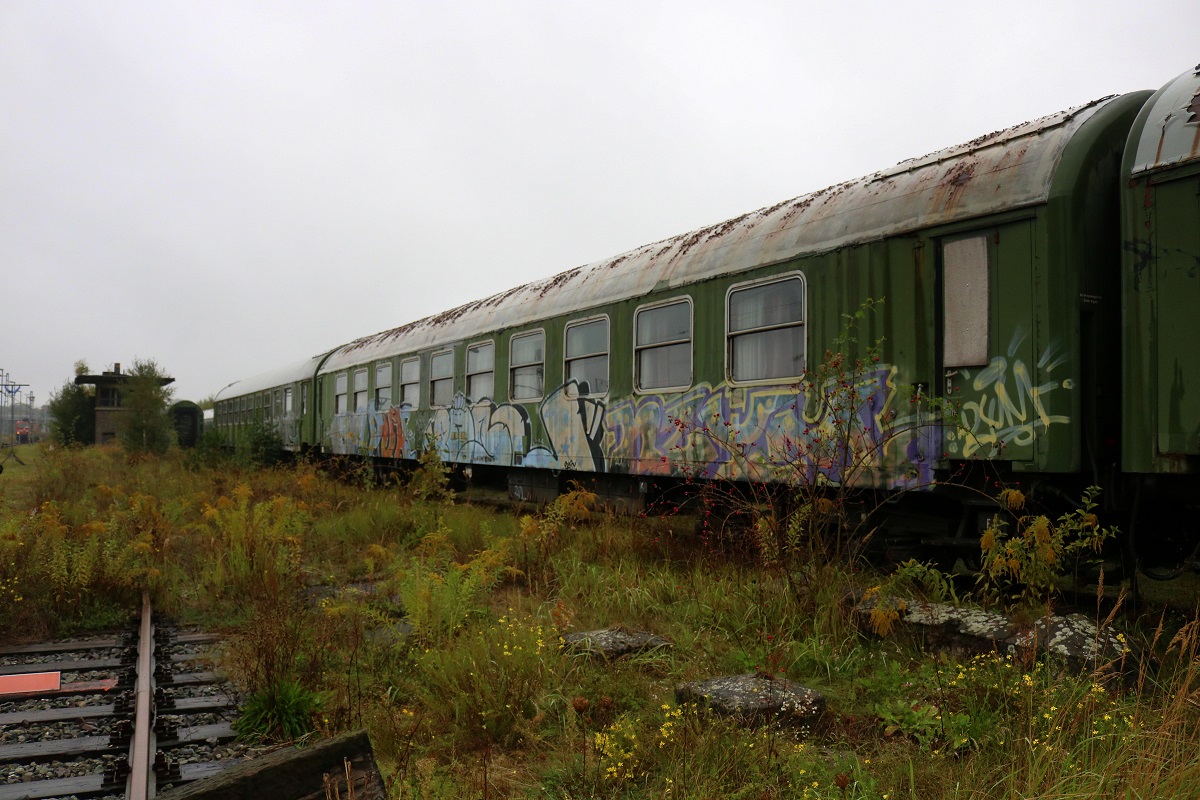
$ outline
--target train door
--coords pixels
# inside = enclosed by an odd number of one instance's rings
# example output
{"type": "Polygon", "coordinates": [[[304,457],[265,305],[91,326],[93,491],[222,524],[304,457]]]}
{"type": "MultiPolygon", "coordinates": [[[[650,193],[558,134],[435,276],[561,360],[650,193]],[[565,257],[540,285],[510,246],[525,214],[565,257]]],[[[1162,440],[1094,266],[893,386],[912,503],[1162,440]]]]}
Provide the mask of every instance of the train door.
{"type": "Polygon", "coordinates": [[[1032,219],[943,238],[940,243],[941,307],[941,364],[945,396],[954,425],[946,434],[945,450],[951,459],[1002,459],[1008,461],[1030,461],[1035,457],[1034,444],[1040,421],[1035,358],[1032,219]]]}
{"type": "Polygon", "coordinates": [[[1153,185],[1154,227],[1152,242],[1154,293],[1157,304],[1154,343],[1157,385],[1156,440],[1159,454],[1200,455],[1200,359],[1196,354],[1195,330],[1200,308],[1200,176],[1191,177],[1153,185]]]}

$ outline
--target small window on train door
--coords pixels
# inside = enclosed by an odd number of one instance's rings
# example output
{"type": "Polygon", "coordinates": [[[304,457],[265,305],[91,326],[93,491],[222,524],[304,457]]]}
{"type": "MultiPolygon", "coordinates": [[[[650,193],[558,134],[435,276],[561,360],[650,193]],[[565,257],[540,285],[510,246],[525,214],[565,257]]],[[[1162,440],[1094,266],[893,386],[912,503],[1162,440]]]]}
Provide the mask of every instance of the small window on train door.
{"type": "Polygon", "coordinates": [[[653,306],[640,308],[635,313],[635,386],[638,391],[682,390],[690,387],[692,379],[692,307],[690,298],[684,298],[653,306]]]}
{"type": "Polygon", "coordinates": [[[803,375],[806,365],[805,283],[802,275],[790,275],[785,277],[731,287],[727,296],[726,353],[728,376],[733,382],[746,383],[797,379],[803,375]]]}
{"type": "Polygon", "coordinates": [[[400,365],[400,405],[409,407],[414,409],[419,407],[420,371],[420,357],[414,357],[402,361],[400,365]]]}
{"type": "Polygon", "coordinates": [[[494,343],[489,341],[472,345],[467,348],[466,377],[466,402],[475,403],[494,398],[494,376],[495,348],[494,343]]]}
{"type": "Polygon", "coordinates": [[[982,235],[945,242],[942,246],[943,278],[943,366],[949,368],[985,366],[988,362],[989,316],[989,259],[988,236],[982,235]]]}
{"type": "Polygon", "coordinates": [[[544,396],[545,334],[542,329],[513,336],[510,341],[510,400],[525,402],[539,400],[544,396]]]}
{"type": "Polygon", "coordinates": [[[335,378],[335,415],[341,415],[347,413],[349,404],[348,385],[348,373],[340,373],[335,378]]]}
{"type": "Polygon", "coordinates": [[[392,362],[381,362],[376,365],[375,372],[374,410],[381,411],[391,405],[392,397],[392,362]]]}
{"type": "Polygon", "coordinates": [[[607,394],[609,389],[609,321],[606,317],[568,323],[565,332],[565,357],[564,372],[567,381],[575,381],[579,396],[602,396],[607,394]]]}
{"type": "Polygon", "coordinates": [[[453,400],[454,356],[453,350],[432,354],[430,361],[430,403],[434,406],[449,406],[453,400]]]}
{"type": "Polygon", "coordinates": [[[368,371],[366,367],[355,370],[353,378],[354,388],[353,386],[354,396],[353,409],[355,413],[361,413],[367,411],[368,395],[368,371]]]}
{"type": "Polygon", "coordinates": [[[293,412],[293,389],[290,387],[283,389],[283,414],[286,416],[291,416],[293,412]]]}

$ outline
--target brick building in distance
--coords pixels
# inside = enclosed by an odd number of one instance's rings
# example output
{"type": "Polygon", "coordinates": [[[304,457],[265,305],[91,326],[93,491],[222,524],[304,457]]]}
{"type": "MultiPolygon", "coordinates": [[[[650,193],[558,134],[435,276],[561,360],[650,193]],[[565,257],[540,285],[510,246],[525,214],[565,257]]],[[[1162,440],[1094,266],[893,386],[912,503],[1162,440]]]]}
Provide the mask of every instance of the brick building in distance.
{"type": "MultiPolygon", "coordinates": [[[[95,400],[95,444],[103,444],[116,441],[124,427],[124,417],[126,410],[122,404],[122,386],[130,380],[132,376],[122,373],[120,363],[115,363],[112,371],[105,371],[99,375],[80,375],[75,378],[75,385],[94,385],[96,389],[95,400]]],[[[161,385],[168,385],[175,380],[171,377],[163,377],[159,379],[161,385]]]]}

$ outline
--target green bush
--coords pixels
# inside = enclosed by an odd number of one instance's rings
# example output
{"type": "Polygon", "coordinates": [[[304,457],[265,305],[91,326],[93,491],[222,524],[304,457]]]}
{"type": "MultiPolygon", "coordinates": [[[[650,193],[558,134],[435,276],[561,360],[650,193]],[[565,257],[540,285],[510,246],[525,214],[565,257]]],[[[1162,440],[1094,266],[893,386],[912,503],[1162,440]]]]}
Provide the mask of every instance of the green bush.
{"type": "Polygon", "coordinates": [[[240,738],[253,742],[288,742],[297,740],[314,730],[313,718],[320,708],[319,697],[295,680],[281,679],[250,695],[239,717],[232,726],[240,738]]]}

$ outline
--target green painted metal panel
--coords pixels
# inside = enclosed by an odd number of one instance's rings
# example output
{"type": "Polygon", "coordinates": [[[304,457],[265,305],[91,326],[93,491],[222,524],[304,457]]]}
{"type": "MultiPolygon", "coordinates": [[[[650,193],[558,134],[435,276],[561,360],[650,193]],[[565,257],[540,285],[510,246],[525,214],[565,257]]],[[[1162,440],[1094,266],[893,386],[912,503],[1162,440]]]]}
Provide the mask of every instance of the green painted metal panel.
{"type": "Polygon", "coordinates": [[[1156,254],[1152,278],[1158,301],[1154,337],[1158,377],[1157,392],[1157,430],[1158,448],[1162,454],[1200,455],[1200,343],[1196,339],[1196,324],[1200,311],[1200,177],[1193,176],[1153,186],[1155,218],[1152,246],[1156,254]]]}

